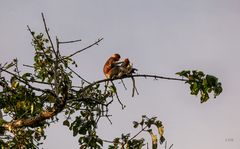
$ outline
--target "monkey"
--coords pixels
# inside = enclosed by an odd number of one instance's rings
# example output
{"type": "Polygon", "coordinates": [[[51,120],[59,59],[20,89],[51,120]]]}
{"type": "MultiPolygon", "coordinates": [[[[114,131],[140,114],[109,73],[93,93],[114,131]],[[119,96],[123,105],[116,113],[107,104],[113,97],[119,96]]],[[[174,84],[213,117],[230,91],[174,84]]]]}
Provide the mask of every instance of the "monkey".
{"type": "MultiPolygon", "coordinates": [[[[121,60],[119,59],[122,57],[118,54],[116,53],[112,55],[105,63],[103,68],[103,72],[106,78],[108,79],[112,79],[117,75],[119,71],[119,67],[118,64],[122,63],[117,61],[121,60]]],[[[104,94],[106,93],[109,82],[108,80],[105,85],[105,89],[104,94]]],[[[113,81],[110,80],[113,86],[115,86],[113,82],[113,81]]],[[[115,92],[115,93],[118,99],[118,97],[117,92],[115,92]]],[[[121,103],[122,107],[123,109],[123,106],[121,103]]],[[[118,100],[120,101],[119,98],[118,100]]]]}
{"type": "Polygon", "coordinates": [[[123,77],[123,76],[128,74],[130,69],[131,69],[130,66],[131,68],[130,62],[128,58],[126,58],[126,60],[125,58],[123,62],[119,67],[119,68],[117,76],[119,78],[123,77]]]}
{"type": "Polygon", "coordinates": [[[116,53],[117,54],[114,54],[108,59],[104,65],[103,70],[104,74],[106,78],[112,78],[116,72],[115,68],[118,64],[117,62],[119,61],[121,57],[120,55],[116,53]]]}
{"type": "MultiPolygon", "coordinates": [[[[120,78],[124,76],[131,76],[133,72],[134,73],[136,73],[134,72],[138,70],[135,68],[133,68],[133,67],[130,63],[129,59],[127,57],[126,60],[125,58],[123,62],[118,68],[117,66],[118,70],[118,74],[117,77],[120,78]]],[[[134,77],[131,77],[133,83],[132,98],[134,95],[136,90],[137,95],[138,94],[139,94],[135,84],[135,80],[134,77]]],[[[123,80],[122,82],[125,87],[123,80]]]]}
{"type": "MultiPolygon", "coordinates": [[[[128,58],[124,59],[124,61],[119,61],[121,57],[120,56],[119,54],[113,54],[106,62],[103,68],[104,75],[105,75],[107,79],[122,78],[122,77],[132,75],[130,74],[135,73],[136,70],[137,72],[137,69],[133,68],[128,58]]],[[[135,91],[139,94],[135,85],[135,80],[132,76],[131,78],[133,83],[133,87],[132,96],[134,96],[135,91]]],[[[108,81],[106,85],[107,87],[108,85],[108,81]]]]}
{"type": "MultiPolygon", "coordinates": [[[[116,69],[116,68],[118,64],[119,59],[120,61],[121,56],[117,53],[114,54],[110,57],[108,59],[105,63],[103,67],[103,72],[106,78],[108,79],[113,78],[114,75],[115,77],[115,73],[118,74],[116,73],[118,69],[116,69]]],[[[104,93],[106,93],[109,82],[108,80],[105,84],[105,89],[104,93]]],[[[111,83],[113,84],[112,80],[111,83]]]]}
{"type": "Polygon", "coordinates": [[[130,62],[128,58],[127,58],[125,59],[124,60],[124,61],[116,63],[115,64],[109,71],[107,74],[107,78],[111,78],[112,79],[116,78],[120,78],[131,73],[132,67],[130,64],[130,62]]]}
{"type": "Polygon", "coordinates": [[[124,60],[119,69],[120,69],[118,75],[118,77],[122,77],[126,75],[130,75],[131,74],[136,72],[134,71],[138,69],[133,68],[131,64],[130,63],[129,59],[127,58],[125,59],[124,60]]]}
{"type": "Polygon", "coordinates": [[[134,71],[138,71],[136,70],[138,69],[134,68],[133,67],[130,63],[129,59],[127,58],[126,58],[119,67],[119,69],[120,69],[118,74],[118,78],[122,78],[121,77],[130,75],[134,73],[136,72],[134,71]]]}

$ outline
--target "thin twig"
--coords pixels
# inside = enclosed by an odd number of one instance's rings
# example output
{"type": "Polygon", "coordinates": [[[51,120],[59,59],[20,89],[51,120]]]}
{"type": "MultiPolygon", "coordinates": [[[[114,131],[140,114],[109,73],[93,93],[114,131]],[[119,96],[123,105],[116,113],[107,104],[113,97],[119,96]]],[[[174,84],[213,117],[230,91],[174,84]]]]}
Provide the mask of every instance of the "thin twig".
{"type": "Polygon", "coordinates": [[[103,40],[103,38],[98,39],[97,41],[90,45],[78,51],[77,51],[74,53],[68,56],[63,58],[64,59],[70,58],[71,57],[77,54],[90,48],[95,45],[98,45],[99,42],[103,40]]]}
{"type": "Polygon", "coordinates": [[[68,99],[68,102],[77,101],[75,102],[80,102],[83,101],[81,102],[88,101],[93,101],[98,104],[100,104],[106,106],[108,105],[101,102],[97,99],[93,98],[81,98],[79,99],[72,99],[74,100],[68,99]]]}
{"type": "Polygon", "coordinates": [[[127,88],[123,80],[121,78],[121,83],[122,83],[125,90],[127,90],[127,88]]]}
{"type": "Polygon", "coordinates": [[[46,32],[51,45],[54,53],[56,57],[57,55],[57,54],[55,50],[54,45],[51,39],[51,37],[49,33],[49,29],[47,27],[46,21],[43,13],[41,13],[44,25],[45,31],[46,32]]]}
{"type": "Polygon", "coordinates": [[[83,40],[79,39],[77,40],[65,41],[59,41],[59,44],[65,44],[79,42],[83,40]]]}
{"type": "Polygon", "coordinates": [[[74,74],[85,82],[89,84],[91,84],[91,83],[82,77],[72,69],[68,66],[67,68],[73,72],[74,74]]]}
{"type": "Polygon", "coordinates": [[[35,67],[30,65],[24,64],[23,65],[23,66],[31,68],[33,68],[35,67]]]}
{"type": "Polygon", "coordinates": [[[168,148],[171,149],[173,145],[173,144],[168,148]]]}
{"type": "Polygon", "coordinates": [[[58,94],[59,82],[58,77],[59,79],[58,75],[58,71],[59,59],[60,56],[59,51],[59,42],[57,37],[56,36],[56,41],[57,49],[56,53],[55,57],[56,55],[56,60],[54,64],[55,64],[54,69],[54,80],[55,92],[57,96],[58,94]]]}
{"type": "Polygon", "coordinates": [[[111,144],[115,142],[107,140],[105,140],[103,139],[102,141],[107,143],[111,143],[111,144]]]}
{"type": "Polygon", "coordinates": [[[130,141],[137,137],[138,135],[144,131],[145,131],[145,129],[149,126],[146,126],[144,127],[136,134],[131,138],[128,140],[130,141]]]}
{"type": "Polygon", "coordinates": [[[138,96],[139,95],[138,90],[137,90],[135,81],[134,77],[131,77],[133,85],[132,92],[132,96],[133,98],[135,94],[135,90],[138,96]]]}
{"type": "MultiPolygon", "coordinates": [[[[125,108],[125,104],[124,106],[120,99],[118,95],[117,90],[115,93],[116,97],[122,108],[123,109],[125,108]]],[[[112,80],[111,82],[114,87],[115,89],[116,87],[115,85],[112,80]]]]}
{"type": "Polygon", "coordinates": [[[110,118],[108,117],[112,115],[106,115],[106,117],[112,126],[112,124],[113,124],[110,118]]]}

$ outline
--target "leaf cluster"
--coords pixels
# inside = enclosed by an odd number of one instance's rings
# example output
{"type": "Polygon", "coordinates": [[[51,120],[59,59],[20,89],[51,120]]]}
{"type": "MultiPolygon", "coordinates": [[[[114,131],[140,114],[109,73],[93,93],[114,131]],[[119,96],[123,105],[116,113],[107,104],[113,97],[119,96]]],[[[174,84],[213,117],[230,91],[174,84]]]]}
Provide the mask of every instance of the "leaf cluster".
{"type": "Polygon", "coordinates": [[[188,70],[183,70],[183,71],[176,73],[178,75],[182,77],[187,78],[187,80],[188,81],[184,82],[190,85],[190,90],[192,95],[196,95],[200,94],[200,99],[201,103],[206,102],[209,98],[209,94],[212,92],[215,99],[221,93],[223,89],[221,84],[218,80],[218,78],[212,75],[205,74],[201,71],[195,71],[197,70],[192,71],[188,70]]]}
{"type": "Polygon", "coordinates": [[[152,144],[152,149],[157,149],[158,143],[158,138],[161,145],[165,140],[164,135],[164,128],[161,121],[157,120],[157,117],[148,118],[147,116],[143,115],[141,120],[139,122],[135,121],[133,123],[133,127],[136,128],[140,128],[140,130],[137,134],[132,137],[130,137],[130,134],[125,134],[127,135],[122,134],[121,138],[115,138],[112,145],[109,146],[109,149],[116,149],[120,148],[133,149],[140,149],[144,146],[145,146],[144,142],[145,140],[144,138],[136,139],[137,136],[144,132],[146,132],[151,136],[152,144]],[[153,128],[157,128],[157,133],[154,132],[153,128]]]}

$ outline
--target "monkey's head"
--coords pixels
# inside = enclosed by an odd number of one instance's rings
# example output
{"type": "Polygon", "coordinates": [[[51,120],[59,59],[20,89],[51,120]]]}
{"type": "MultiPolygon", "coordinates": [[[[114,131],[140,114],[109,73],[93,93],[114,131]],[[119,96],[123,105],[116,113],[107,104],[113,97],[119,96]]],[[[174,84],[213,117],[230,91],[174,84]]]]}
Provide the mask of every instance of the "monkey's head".
{"type": "Polygon", "coordinates": [[[121,57],[119,54],[116,53],[111,56],[115,61],[119,61],[121,57]]]}
{"type": "Polygon", "coordinates": [[[124,61],[125,65],[129,65],[130,63],[129,59],[128,58],[124,59],[124,61]]]}

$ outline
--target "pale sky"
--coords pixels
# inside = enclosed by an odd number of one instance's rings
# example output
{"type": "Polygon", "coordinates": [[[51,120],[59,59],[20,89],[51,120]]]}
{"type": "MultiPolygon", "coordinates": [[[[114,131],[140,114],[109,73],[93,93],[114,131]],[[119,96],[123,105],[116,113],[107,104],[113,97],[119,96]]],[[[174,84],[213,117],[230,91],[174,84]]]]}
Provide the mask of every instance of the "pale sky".
{"type": "MultiPolygon", "coordinates": [[[[43,25],[40,12],[44,13],[53,38],[57,36],[62,40],[82,39],[83,41],[77,44],[63,46],[62,52],[71,53],[78,50],[102,37],[105,38],[100,44],[74,57],[79,66],[76,71],[83,77],[90,81],[103,79],[102,67],[107,57],[115,53],[120,53],[123,57],[128,57],[139,70],[139,73],[160,75],[174,77],[176,72],[186,69],[196,69],[201,70],[208,74],[216,75],[222,83],[224,91],[217,99],[211,98],[208,103],[200,104],[199,97],[190,95],[189,86],[181,82],[137,78],[136,82],[140,95],[131,98],[131,81],[125,80],[128,90],[124,90],[122,85],[118,85],[122,102],[127,106],[123,111],[116,101],[110,108],[111,119],[114,125],[110,125],[106,119],[100,121],[98,132],[105,139],[109,140],[129,132],[133,135],[137,132],[132,126],[132,121],[141,119],[141,115],[156,116],[162,121],[165,127],[165,136],[169,144],[174,144],[173,149],[240,149],[240,143],[240,99],[239,89],[240,79],[239,57],[240,53],[240,0],[153,0],[149,1],[143,0],[99,0],[70,0],[66,1],[50,0],[33,1],[29,0],[17,1],[1,1],[0,6],[0,64],[17,57],[20,64],[32,64],[33,48],[30,43],[32,38],[27,30],[27,25],[37,32],[44,32],[43,25]]],[[[53,124],[47,131],[47,138],[42,147],[49,149],[72,149],[79,148],[77,138],[72,138],[72,132],[60,124],[53,124]]],[[[149,139],[148,133],[144,138],[149,139]]],[[[30,70],[22,67],[23,70],[30,70]]]]}

